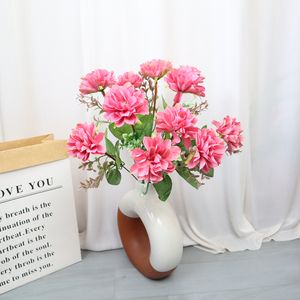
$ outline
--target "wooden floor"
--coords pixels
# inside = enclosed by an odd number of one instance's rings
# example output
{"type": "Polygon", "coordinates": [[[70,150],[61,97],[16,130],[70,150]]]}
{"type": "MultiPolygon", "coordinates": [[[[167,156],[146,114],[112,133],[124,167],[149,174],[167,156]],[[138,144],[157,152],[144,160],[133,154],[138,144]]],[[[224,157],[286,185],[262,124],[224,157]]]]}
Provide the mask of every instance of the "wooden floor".
{"type": "Polygon", "coordinates": [[[231,299],[296,300],[300,299],[300,240],[286,242],[272,242],[264,244],[260,251],[247,251],[215,255],[191,247],[185,248],[182,262],[172,276],[162,281],[152,281],[145,278],[141,275],[131,266],[122,250],[99,252],[84,251],[82,262],[0,296],[0,300],[94,300],[98,299],[155,300],[213,300],[217,299],[224,300],[231,299]]]}

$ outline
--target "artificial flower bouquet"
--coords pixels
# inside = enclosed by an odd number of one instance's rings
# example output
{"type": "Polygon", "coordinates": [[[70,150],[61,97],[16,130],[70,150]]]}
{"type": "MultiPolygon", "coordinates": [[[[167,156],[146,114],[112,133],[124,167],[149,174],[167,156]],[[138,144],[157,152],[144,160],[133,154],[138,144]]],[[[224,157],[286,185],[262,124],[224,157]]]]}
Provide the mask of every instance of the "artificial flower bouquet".
{"type": "Polygon", "coordinates": [[[220,165],[225,153],[232,154],[240,151],[243,139],[240,123],[234,118],[227,116],[222,121],[213,121],[214,129],[206,126],[197,127],[197,116],[207,108],[207,101],[203,100],[205,89],[203,85],[204,78],[196,67],[188,66],[181,66],[175,69],[170,62],[162,60],[153,60],[140,65],[139,73],[127,72],[115,79],[113,72],[102,69],[95,70],[83,77],[79,89],[80,93],[79,101],[86,105],[88,109],[95,109],[95,114],[92,123],[79,124],[73,129],[68,141],[68,153],[82,161],[80,168],[90,171],[95,172],[95,176],[81,183],[84,188],[98,187],[102,179],[106,177],[107,182],[113,185],[118,185],[121,180],[121,170],[126,170],[138,181],[145,184],[145,194],[150,184],[152,183],[159,197],[163,202],[169,197],[172,187],[172,181],[169,175],[175,171],[186,181],[195,188],[199,188],[206,179],[214,176],[214,169],[220,165]],[[175,92],[171,105],[158,93],[160,83],[163,79],[171,91],[175,92]],[[128,168],[120,155],[121,148],[129,151],[134,162],[128,168]],[[195,95],[193,102],[184,100],[185,93],[195,95]],[[107,129],[102,133],[103,125],[107,125],[107,129]]]}

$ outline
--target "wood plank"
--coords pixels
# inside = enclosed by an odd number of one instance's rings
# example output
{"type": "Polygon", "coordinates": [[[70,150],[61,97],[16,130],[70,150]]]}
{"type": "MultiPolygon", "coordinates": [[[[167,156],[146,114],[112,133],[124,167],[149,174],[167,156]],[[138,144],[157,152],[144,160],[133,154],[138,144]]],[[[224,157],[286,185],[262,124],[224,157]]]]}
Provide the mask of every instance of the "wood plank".
{"type": "Polygon", "coordinates": [[[168,300],[242,300],[289,300],[293,300],[300,299],[300,285],[282,285],[274,287],[274,286],[263,288],[258,288],[239,290],[231,290],[219,292],[190,294],[182,295],[169,296],[168,300]]]}
{"type": "Polygon", "coordinates": [[[153,281],[145,278],[133,268],[122,249],[118,250],[101,252],[83,251],[83,260],[84,261],[0,296],[1,300],[14,300],[18,299],[29,300],[110,300],[114,299],[133,300],[233,300],[241,299],[246,300],[258,299],[265,300],[291,300],[300,299],[300,239],[294,241],[284,242],[272,242],[264,244],[261,250],[236,252],[215,255],[191,247],[185,248],[182,263],[169,279],[158,281],[153,281]]]}
{"type": "Polygon", "coordinates": [[[185,257],[184,262],[188,261],[190,263],[184,263],[180,265],[170,278],[158,282],[149,280],[143,277],[135,270],[131,268],[121,269],[117,271],[116,286],[116,299],[143,297],[149,297],[173,295],[181,295],[195,293],[215,293],[225,291],[258,288],[276,287],[280,285],[296,285],[300,284],[300,266],[299,241],[286,248],[281,242],[282,247],[274,247],[277,249],[264,248],[259,251],[247,251],[236,253],[228,253],[228,255],[218,255],[219,259],[208,261],[196,262],[196,253],[193,259],[185,257]],[[235,259],[236,255],[240,258],[235,259]],[[264,254],[257,252],[266,252],[264,254]]]}

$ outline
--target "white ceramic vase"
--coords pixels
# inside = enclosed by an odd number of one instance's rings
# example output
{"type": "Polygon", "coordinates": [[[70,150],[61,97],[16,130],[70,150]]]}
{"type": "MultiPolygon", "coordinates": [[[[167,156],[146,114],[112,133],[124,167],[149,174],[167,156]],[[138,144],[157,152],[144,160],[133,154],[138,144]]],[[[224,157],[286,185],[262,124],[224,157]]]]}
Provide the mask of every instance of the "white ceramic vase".
{"type": "Polygon", "coordinates": [[[146,186],[139,184],[136,188],[126,193],[119,203],[118,219],[118,223],[120,235],[123,245],[128,257],[137,269],[148,278],[157,279],[163,278],[169,276],[179,263],[181,259],[183,250],[183,235],[176,215],[172,207],[168,201],[164,202],[159,199],[152,184],[145,195],[146,186]]]}

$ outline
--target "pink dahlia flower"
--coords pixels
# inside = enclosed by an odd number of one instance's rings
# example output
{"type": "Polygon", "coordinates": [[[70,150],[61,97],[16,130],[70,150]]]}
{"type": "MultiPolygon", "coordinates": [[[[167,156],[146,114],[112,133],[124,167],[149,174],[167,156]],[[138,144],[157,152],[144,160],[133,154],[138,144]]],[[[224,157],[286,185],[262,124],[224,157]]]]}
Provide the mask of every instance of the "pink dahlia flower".
{"type": "Polygon", "coordinates": [[[105,147],[100,144],[104,137],[104,133],[101,132],[96,134],[96,130],[93,123],[89,124],[85,123],[86,124],[77,124],[76,128],[72,130],[72,133],[69,138],[67,144],[68,153],[72,156],[79,158],[83,161],[88,161],[90,154],[98,154],[100,155],[105,154],[105,147]]]}
{"type": "Polygon", "coordinates": [[[180,148],[176,146],[172,146],[170,140],[163,140],[161,136],[152,137],[144,137],[143,141],[146,151],[138,148],[131,150],[131,155],[133,158],[135,163],[131,168],[131,173],[136,174],[140,180],[144,180],[148,182],[152,182],[155,183],[160,182],[163,178],[162,172],[170,173],[174,171],[176,166],[171,162],[178,158],[180,154],[180,148]]]}
{"type": "Polygon", "coordinates": [[[172,64],[168,61],[158,59],[154,59],[150,61],[140,65],[140,71],[143,76],[147,76],[152,78],[155,79],[155,78],[159,79],[172,69],[172,64]]]}
{"type": "Polygon", "coordinates": [[[118,81],[117,84],[121,86],[125,85],[125,84],[129,83],[135,87],[135,88],[139,88],[140,87],[142,83],[142,79],[139,75],[132,72],[127,72],[118,77],[118,81]]]}
{"type": "Polygon", "coordinates": [[[172,134],[172,144],[178,144],[181,137],[185,147],[189,148],[191,144],[191,140],[194,139],[199,129],[195,126],[197,122],[197,120],[193,114],[187,109],[178,104],[174,107],[170,107],[165,109],[165,111],[157,113],[156,127],[157,133],[164,132],[168,132],[172,134]]]}
{"type": "Polygon", "coordinates": [[[226,116],[223,120],[222,122],[215,121],[211,122],[217,127],[216,132],[220,134],[221,138],[225,139],[224,140],[227,144],[227,151],[231,154],[236,151],[237,151],[243,146],[242,141],[243,143],[243,136],[241,135],[242,131],[240,123],[236,121],[236,118],[231,118],[230,116],[226,116]]]}
{"type": "Polygon", "coordinates": [[[81,94],[85,95],[88,94],[98,92],[105,89],[107,87],[111,87],[115,82],[114,76],[113,72],[108,71],[103,69],[99,69],[87,74],[85,77],[81,78],[82,79],[79,90],[80,90],[81,94]]]}
{"type": "Polygon", "coordinates": [[[199,165],[199,169],[205,173],[209,172],[211,168],[214,168],[220,165],[223,156],[225,152],[225,148],[223,140],[219,138],[213,130],[204,128],[199,130],[196,136],[196,146],[195,148],[196,152],[188,164],[188,168],[192,169],[198,165],[199,165]]]}
{"type": "Polygon", "coordinates": [[[174,104],[178,103],[181,99],[182,93],[191,93],[200,96],[205,96],[205,89],[202,85],[204,78],[200,75],[200,71],[197,68],[189,66],[181,66],[180,68],[174,69],[170,72],[169,72],[165,78],[165,80],[168,84],[171,90],[175,91],[177,93],[174,99],[174,104]]]}
{"type": "Polygon", "coordinates": [[[145,93],[141,90],[136,90],[132,85],[128,86],[120,86],[114,85],[110,90],[105,96],[103,107],[104,112],[105,112],[104,116],[110,121],[115,123],[117,127],[121,127],[122,125],[127,124],[132,125],[138,122],[137,114],[145,115],[149,113],[148,103],[145,97],[145,93]]]}

